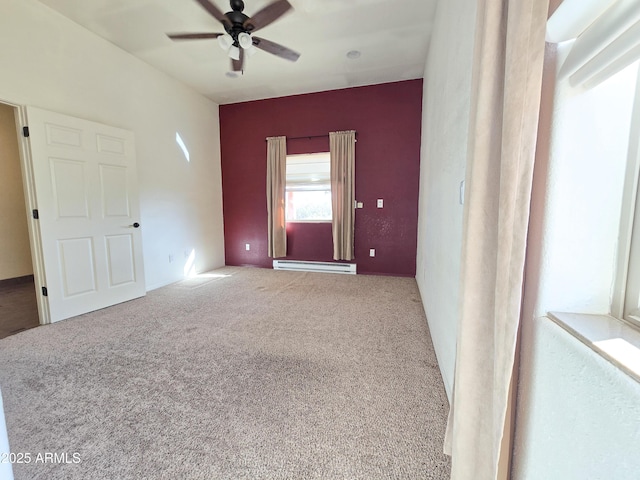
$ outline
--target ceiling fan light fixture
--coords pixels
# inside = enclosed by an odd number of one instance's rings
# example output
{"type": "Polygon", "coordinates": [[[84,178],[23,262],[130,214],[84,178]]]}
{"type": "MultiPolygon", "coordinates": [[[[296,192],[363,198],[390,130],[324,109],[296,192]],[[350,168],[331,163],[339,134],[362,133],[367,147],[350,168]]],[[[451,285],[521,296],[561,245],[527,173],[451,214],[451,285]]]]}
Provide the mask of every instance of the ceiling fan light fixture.
{"type": "Polygon", "coordinates": [[[240,49],[234,45],[233,45],[228,49],[228,54],[231,59],[236,60],[236,61],[240,59],[240,49]]]}
{"type": "Polygon", "coordinates": [[[251,37],[248,33],[243,32],[238,35],[238,40],[240,47],[244,49],[248,49],[252,47],[253,43],[251,37]]]}
{"type": "Polygon", "coordinates": [[[252,57],[254,55],[258,52],[258,50],[255,46],[251,45],[249,48],[245,49],[245,53],[248,57],[252,57]]]}
{"type": "Polygon", "coordinates": [[[225,35],[220,35],[217,39],[218,44],[222,50],[223,50],[227,51],[233,44],[233,38],[228,34],[223,34],[225,35]]]}

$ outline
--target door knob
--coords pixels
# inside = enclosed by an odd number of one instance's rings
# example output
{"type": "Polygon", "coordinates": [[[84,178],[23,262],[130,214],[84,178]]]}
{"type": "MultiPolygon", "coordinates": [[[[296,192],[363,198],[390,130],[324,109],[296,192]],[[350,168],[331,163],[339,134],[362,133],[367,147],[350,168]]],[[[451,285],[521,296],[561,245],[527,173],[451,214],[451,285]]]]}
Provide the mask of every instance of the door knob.
{"type": "Polygon", "coordinates": [[[137,228],[139,228],[140,224],[138,222],[134,222],[131,226],[130,224],[130,227],[137,228]]]}

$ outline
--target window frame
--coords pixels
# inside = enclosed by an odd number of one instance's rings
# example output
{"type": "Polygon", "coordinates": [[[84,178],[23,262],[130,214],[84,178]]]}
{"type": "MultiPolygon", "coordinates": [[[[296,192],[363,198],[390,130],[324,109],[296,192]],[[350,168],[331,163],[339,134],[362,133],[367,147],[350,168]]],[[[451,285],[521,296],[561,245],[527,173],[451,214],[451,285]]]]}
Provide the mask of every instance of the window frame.
{"type": "MultiPolygon", "coordinates": [[[[289,190],[289,181],[286,173],[285,176],[285,196],[286,200],[285,209],[285,218],[287,223],[333,223],[333,211],[331,211],[331,218],[325,219],[320,219],[316,218],[312,219],[289,219],[288,217],[289,209],[287,208],[289,203],[289,193],[297,190],[289,190]]],[[[326,151],[327,152],[318,152],[299,154],[287,154],[286,159],[286,172],[288,171],[290,158],[301,157],[323,156],[327,157],[327,161],[330,171],[330,152],[326,151]]],[[[331,196],[331,180],[329,175],[328,184],[328,188],[326,188],[327,182],[319,183],[318,186],[322,185],[326,187],[315,189],[299,190],[297,191],[328,192],[331,196]]]]}
{"type": "Polygon", "coordinates": [[[621,319],[640,329],[640,268],[632,269],[630,265],[635,264],[640,267],[640,121],[640,62],[636,62],[638,66],[638,70],[629,136],[629,140],[625,178],[623,187],[617,262],[613,287],[611,309],[612,316],[621,319]]]}

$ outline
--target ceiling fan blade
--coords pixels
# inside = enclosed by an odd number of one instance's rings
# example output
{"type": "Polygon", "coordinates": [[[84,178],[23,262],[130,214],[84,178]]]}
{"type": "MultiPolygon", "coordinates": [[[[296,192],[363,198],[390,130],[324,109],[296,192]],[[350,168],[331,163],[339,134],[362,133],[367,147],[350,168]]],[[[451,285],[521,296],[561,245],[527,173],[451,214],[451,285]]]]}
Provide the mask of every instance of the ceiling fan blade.
{"type": "Polygon", "coordinates": [[[243,25],[248,31],[253,32],[266,26],[273,22],[279,18],[292,8],[291,4],[286,0],[277,0],[270,4],[245,21],[243,25]]]}
{"type": "Polygon", "coordinates": [[[236,72],[240,71],[240,73],[243,69],[244,59],[244,51],[241,47],[240,51],[240,55],[239,60],[233,60],[232,58],[232,70],[236,72]]]}
{"type": "Polygon", "coordinates": [[[183,40],[204,39],[214,39],[224,34],[221,33],[185,33],[183,34],[167,34],[168,37],[173,40],[183,40]]]}
{"type": "Polygon", "coordinates": [[[297,61],[300,56],[300,54],[288,48],[274,42],[258,37],[252,36],[254,46],[267,52],[282,58],[293,62],[297,61]]]}
{"type": "Polygon", "coordinates": [[[196,0],[201,6],[215,18],[222,23],[226,25],[230,26],[230,22],[222,11],[209,0],[196,0]]]}

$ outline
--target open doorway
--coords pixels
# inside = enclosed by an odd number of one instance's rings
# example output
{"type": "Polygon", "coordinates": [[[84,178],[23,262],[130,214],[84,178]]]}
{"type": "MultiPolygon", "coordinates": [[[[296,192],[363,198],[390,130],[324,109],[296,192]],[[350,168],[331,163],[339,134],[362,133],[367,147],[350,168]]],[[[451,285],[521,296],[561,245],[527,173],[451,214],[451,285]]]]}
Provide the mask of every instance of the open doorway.
{"type": "Polygon", "coordinates": [[[39,320],[29,234],[20,155],[16,126],[16,109],[12,106],[0,103],[0,339],[39,325],[39,320]]]}

